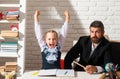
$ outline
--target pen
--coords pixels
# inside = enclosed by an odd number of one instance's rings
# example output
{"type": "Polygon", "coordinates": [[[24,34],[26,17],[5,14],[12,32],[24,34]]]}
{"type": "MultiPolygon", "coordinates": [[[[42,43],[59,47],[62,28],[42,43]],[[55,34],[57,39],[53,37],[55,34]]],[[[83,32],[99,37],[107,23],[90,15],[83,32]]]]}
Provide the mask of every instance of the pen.
{"type": "Polygon", "coordinates": [[[69,72],[67,71],[63,74],[65,75],[69,72]]]}

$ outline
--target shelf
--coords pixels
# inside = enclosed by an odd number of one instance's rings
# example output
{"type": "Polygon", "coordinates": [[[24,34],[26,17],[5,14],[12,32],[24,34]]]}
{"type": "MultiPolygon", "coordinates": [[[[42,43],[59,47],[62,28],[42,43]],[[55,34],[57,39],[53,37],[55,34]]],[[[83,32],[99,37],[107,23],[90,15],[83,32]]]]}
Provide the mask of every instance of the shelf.
{"type": "Polygon", "coordinates": [[[10,52],[11,53],[2,52],[4,53],[0,52],[0,57],[18,57],[18,54],[16,53],[12,53],[10,52]]]}
{"type": "Polygon", "coordinates": [[[14,21],[10,20],[0,20],[0,23],[19,23],[19,21],[18,21],[12,20],[14,21]]]}
{"type": "Polygon", "coordinates": [[[0,4],[0,7],[20,7],[20,4],[0,4]]]}
{"type": "Polygon", "coordinates": [[[19,37],[2,37],[0,34],[0,42],[5,41],[18,41],[19,39],[19,37]]]}
{"type": "MultiPolygon", "coordinates": [[[[3,40],[7,41],[8,39],[9,41],[15,41],[15,40],[19,40],[19,37],[4,37],[4,39],[3,40]]],[[[2,40],[2,39],[1,40],[2,40]]]]}
{"type": "MultiPolygon", "coordinates": [[[[16,78],[14,79],[22,79],[22,76],[24,72],[25,66],[25,40],[24,38],[26,21],[26,17],[23,18],[24,15],[25,17],[26,13],[26,2],[28,1],[24,0],[15,0],[15,3],[11,4],[10,3],[8,0],[7,2],[9,2],[7,5],[6,2],[7,1],[3,1],[1,4],[0,2],[0,8],[3,12],[3,13],[4,14],[4,10],[5,11],[10,9],[8,8],[12,9],[11,8],[19,10],[20,12],[18,21],[16,20],[9,20],[5,19],[5,17],[3,16],[3,18],[4,19],[0,20],[0,25],[2,28],[0,29],[1,31],[4,26],[4,29],[8,29],[7,25],[6,27],[5,24],[8,25],[12,23],[14,24],[15,23],[23,27],[19,27],[19,33],[18,37],[14,38],[3,37],[3,39],[1,36],[0,41],[0,43],[5,41],[6,42],[18,42],[18,47],[17,51],[18,49],[17,53],[15,52],[2,52],[0,49],[0,57],[2,57],[6,59],[9,58],[15,58],[16,61],[17,59],[18,70],[16,76],[16,78]],[[3,2],[5,3],[3,4],[2,4],[3,2]]],[[[6,63],[6,60],[3,60],[3,62],[5,61],[6,63]]]]}

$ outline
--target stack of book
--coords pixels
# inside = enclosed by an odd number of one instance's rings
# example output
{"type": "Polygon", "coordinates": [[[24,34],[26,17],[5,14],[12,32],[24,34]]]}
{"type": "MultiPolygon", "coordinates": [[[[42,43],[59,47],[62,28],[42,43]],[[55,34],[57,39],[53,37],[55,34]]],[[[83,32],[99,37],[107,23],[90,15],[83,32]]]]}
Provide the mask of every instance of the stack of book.
{"type": "Polygon", "coordinates": [[[18,20],[19,18],[19,11],[15,10],[8,10],[6,14],[6,19],[9,20],[18,20]]]}
{"type": "Polygon", "coordinates": [[[18,43],[16,42],[1,42],[1,52],[4,53],[17,53],[18,45],[18,43]]]}
{"type": "Polygon", "coordinates": [[[5,68],[5,66],[0,66],[0,72],[3,72],[5,68]]]}
{"type": "Polygon", "coordinates": [[[5,30],[1,30],[1,36],[7,38],[14,38],[18,37],[18,31],[5,30]]]}
{"type": "Polygon", "coordinates": [[[6,62],[5,65],[5,70],[6,72],[11,71],[16,71],[17,69],[17,63],[15,62],[6,62]]]}

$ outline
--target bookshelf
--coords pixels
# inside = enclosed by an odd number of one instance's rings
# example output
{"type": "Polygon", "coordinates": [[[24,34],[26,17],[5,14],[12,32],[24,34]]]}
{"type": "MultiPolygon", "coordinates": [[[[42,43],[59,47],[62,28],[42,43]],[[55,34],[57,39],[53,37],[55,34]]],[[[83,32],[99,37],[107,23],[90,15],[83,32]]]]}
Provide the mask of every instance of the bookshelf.
{"type": "MultiPolygon", "coordinates": [[[[0,20],[0,31],[2,30],[1,28],[5,29],[4,30],[9,28],[9,26],[7,25],[12,24],[18,24],[19,28],[18,31],[18,35],[20,36],[12,38],[5,37],[4,40],[0,41],[0,45],[2,41],[12,41],[10,40],[15,41],[17,41],[18,45],[17,49],[18,47],[18,49],[17,53],[11,53],[7,52],[3,53],[5,52],[0,52],[0,57],[5,58],[15,58],[17,63],[17,70],[16,79],[22,79],[23,73],[24,73],[25,59],[25,28],[26,20],[25,16],[26,12],[26,0],[18,0],[18,2],[16,3],[14,5],[12,1],[11,5],[9,0],[8,0],[9,4],[8,3],[6,4],[5,2],[5,5],[3,0],[2,3],[0,5],[1,10],[3,11],[3,7],[5,11],[6,10],[10,8],[11,10],[11,8],[15,9],[13,8],[18,8],[19,10],[19,20],[17,21],[9,21],[5,19],[0,20]],[[3,26],[6,25],[8,26],[3,26]]],[[[15,0],[15,2],[17,1],[15,0]]]]}
{"type": "MultiPolygon", "coordinates": [[[[20,21],[19,20],[13,21],[13,20],[6,20],[5,18],[1,20],[0,20],[0,23],[1,25],[4,24],[3,26],[0,27],[4,27],[5,24],[8,24],[8,25],[13,23],[17,23],[19,25],[20,24],[20,21]]],[[[17,56],[17,51],[16,54],[15,53],[13,54],[13,53],[9,53],[9,54],[8,53],[5,53],[0,51],[0,57],[19,57],[17,56]],[[13,55],[13,56],[12,56],[13,55]]],[[[2,8],[2,7],[13,7],[14,8],[14,7],[20,8],[20,4],[0,4],[0,8],[2,8]]],[[[6,37],[1,35],[2,34],[2,29],[0,30],[1,31],[1,34],[0,35],[2,37],[5,39],[3,41],[0,41],[0,42],[5,42],[7,38],[11,38],[12,41],[19,41],[19,39],[16,39],[16,40],[12,40],[15,39],[15,37],[6,37]]],[[[8,27],[6,26],[6,28],[9,28],[9,26],[8,27]]],[[[7,34],[10,35],[10,33],[7,34]]],[[[1,46],[1,43],[0,43],[0,46],[1,46]]],[[[10,41],[9,39],[8,41],[10,41]]],[[[9,29],[9,30],[11,30],[9,29]]],[[[8,32],[9,32],[9,31],[8,32]]],[[[17,37],[16,38],[17,38],[17,37]]],[[[0,47],[1,48],[1,47],[0,47]]],[[[1,50],[1,49],[0,50],[1,50]]]]}

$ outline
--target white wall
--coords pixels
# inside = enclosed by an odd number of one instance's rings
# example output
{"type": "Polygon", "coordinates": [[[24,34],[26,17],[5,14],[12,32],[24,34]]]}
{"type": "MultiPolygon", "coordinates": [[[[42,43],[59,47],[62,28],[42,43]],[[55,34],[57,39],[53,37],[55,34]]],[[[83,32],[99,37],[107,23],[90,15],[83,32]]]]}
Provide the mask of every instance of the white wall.
{"type": "Polygon", "coordinates": [[[26,69],[40,69],[41,65],[41,58],[40,49],[38,45],[37,41],[35,37],[34,30],[34,21],[33,16],[36,9],[37,9],[41,10],[41,14],[40,19],[42,26],[42,27],[44,30],[45,31],[53,28],[60,29],[64,21],[64,14],[63,14],[65,10],[69,10],[71,16],[70,27],[67,39],[67,41],[65,42],[63,51],[65,52],[69,50],[72,46],[73,40],[77,40],[80,36],[89,34],[89,28],[88,30],[90,23],[94,20],[100,20],[104,23],[105,27],[105,32],[109,37],[112,40],[120,40],[120,4],[120,0],[27,0],[27,11],[26,16],[27,14],[26,32],[26,69]]]}

